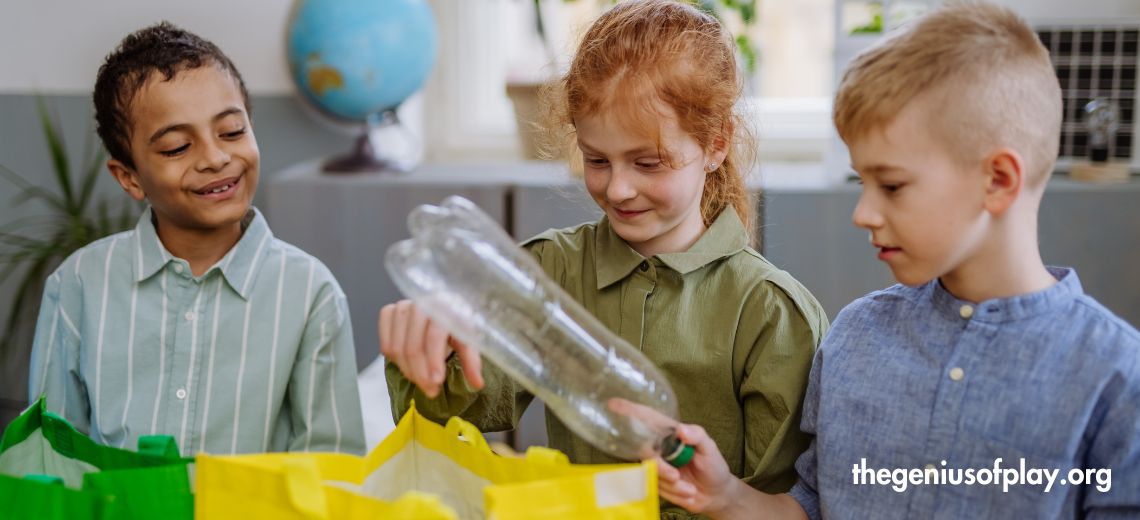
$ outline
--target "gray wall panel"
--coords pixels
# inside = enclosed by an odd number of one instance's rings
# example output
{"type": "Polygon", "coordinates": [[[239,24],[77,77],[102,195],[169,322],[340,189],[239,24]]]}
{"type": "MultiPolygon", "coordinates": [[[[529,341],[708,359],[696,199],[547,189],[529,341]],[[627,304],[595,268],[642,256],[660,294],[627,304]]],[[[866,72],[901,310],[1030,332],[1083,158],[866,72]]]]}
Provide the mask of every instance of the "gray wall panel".
{"type": "MultiPolygon", "coordinates": [[[[1085,291],[1134,326],[1140,325],[1140,181],[1134,180],[1126,184],[1094,185],[1072,182],[1064,176],[1052,179],[1042,203],[1038,233],[1043,259],[1047,264],[1076,267],[1085,291]]],[[[869,292],[894,283],[888,268],[876,258],[875,251],[867,244],[867,232],[853,226],[849,219],[858,199],[858,186],[848,185],[826,190],[769,191],[765,196],[764,255],[777,265],[788,271],[816,295],[832,319],[847,303],[869,292]]]]}
{"type": "Polygon", "coordinates": [[[339,176],[317,175],[315,165],[309,164],[287,171],[267,186],[268,208],[272,215],[270,222],[276,236],[316,256],[329,267],[345,291],[353,323],[358,369],[362,369],[379,356],[378,313],[382,306],[403,298],[384,269],[384,256],[389,246],[410,236],[406,226],[407,215],[419,204],[437,204],[449,195],[460,195],[473,201],[502,225],[506,220],[506,186],[484,183],[418,183],[418,179],[432,174],[421,172],[419,176],[383,176],[379,175],[339,176]]]}

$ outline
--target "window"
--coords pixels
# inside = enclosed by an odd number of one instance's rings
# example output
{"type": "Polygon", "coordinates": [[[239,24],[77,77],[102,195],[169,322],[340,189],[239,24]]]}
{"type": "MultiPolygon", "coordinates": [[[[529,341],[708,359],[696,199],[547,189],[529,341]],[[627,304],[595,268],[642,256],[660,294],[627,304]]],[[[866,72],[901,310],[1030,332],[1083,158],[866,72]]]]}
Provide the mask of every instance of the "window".
{"type": "Polygon", "coordinates": [[[1038,26],[1038,34],[1044,45],[1048,48],[1062,88],[1063,104],[1063,122],[1059,155],[1062,160],[1085,160],[1089,151],[1089,133],[1085,125],[1084,107],[1093,99],[1104,98],[1116,104],[1119,110],[1119,130],[1107,144],[1110,158],[1127,160],[1133,156],[1133,131],[1135,127],[1135,110],[1138,97],[1137,80],[1140,28],[1137,24],[1079,25],[1038,26]]]}
{"type": "MultiPolygon", "coordinates": [[[[440,53],[435,75],[425,92],[426,146],[429,157],[438,160],[483,158],[498,159],[521,157],[513,108],[504,88],[508,79],[532,77],[557,68],[547,56],[534,29],[533,3],[525,0],[430,0],[440,28],[440,53]]],[[[760,155],[763,160],[788,159],[818,160],[823,156],[830,133],[830,99],[833,89],[834,0],[798,0],[794,1],[760,2],[759,22],[751,34],[758,51],[758,67],[748,89],[756,94],[745,101],[745,111],[754,114],[761,143],[760,155]]],[[[575,36],[587,26],[601,1],[581,0],[570,2],[547,0],[542,3],[543,19],[558,61],[565,62],[573,51],[575,36]]]]}

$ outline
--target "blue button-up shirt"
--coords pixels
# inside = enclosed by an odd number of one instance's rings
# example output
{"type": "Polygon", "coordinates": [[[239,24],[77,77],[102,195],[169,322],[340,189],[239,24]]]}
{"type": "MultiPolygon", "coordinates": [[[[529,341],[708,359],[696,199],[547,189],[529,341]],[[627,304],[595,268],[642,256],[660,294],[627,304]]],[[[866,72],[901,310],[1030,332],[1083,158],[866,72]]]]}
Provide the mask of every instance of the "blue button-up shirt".
{"type": "Polygon", "coordinates": [[[863,297],[842,310],[816,355],[805,402],[802,429],[818,437],[796,463],[801,480],[790,492],[812,518],[1062,518],[1111,516],[1140,518],[1140,334],[1084,293],[1074,270],[1050,269],[1059,283],[1037,293],[973,304],[956,298],[935,281],[917,288],[897,286],[863,297]],[[1092,483],[1077,485],[1070,480],[1078,473],[1092,483]],[[1047,475],[1037,469],[1057,472],[1051,485],[1047,475]]]}

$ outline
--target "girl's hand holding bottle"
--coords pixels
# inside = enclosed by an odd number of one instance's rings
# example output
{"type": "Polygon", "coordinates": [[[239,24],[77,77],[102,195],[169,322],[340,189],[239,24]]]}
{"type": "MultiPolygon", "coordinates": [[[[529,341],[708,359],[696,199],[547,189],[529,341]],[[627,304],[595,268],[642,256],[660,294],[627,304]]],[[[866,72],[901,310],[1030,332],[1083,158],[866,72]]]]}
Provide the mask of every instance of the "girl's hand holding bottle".
{"type": "Polygon", "coordinates": [[[430,398],[438,396],[446,376],[446,361],[453,352],[458,356],[468,383],[475,389],[481,389],[484,384],[481,372],[482,365],[478,350],[451,337],[449,332],[433,321],[410,300],[402,300],[396,303],[383,306],[380,312],[379,325],[380,349],[385,359],[396,364],[405,377],[419,388],[430,398]]]}

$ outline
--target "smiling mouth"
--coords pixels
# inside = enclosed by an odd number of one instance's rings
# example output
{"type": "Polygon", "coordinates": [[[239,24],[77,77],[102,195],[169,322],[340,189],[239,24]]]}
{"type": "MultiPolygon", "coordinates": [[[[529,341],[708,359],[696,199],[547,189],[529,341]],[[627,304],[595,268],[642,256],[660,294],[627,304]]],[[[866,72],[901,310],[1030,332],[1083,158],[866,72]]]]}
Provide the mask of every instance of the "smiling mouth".
{"type": "Polygon", "coordinates": [[[210,185],[203,189],[194,192],[200,195],[209,195],[223,193],[229,191],[238,185],[241,180],[241,176],[221,184],[210,185]]]}
{"type": "Polygon", "coordinates": [[[644,213],[649,210],[625,210],[614,208],[615,212],[624,217],[629,217],[639,215],[644,213]]]}

